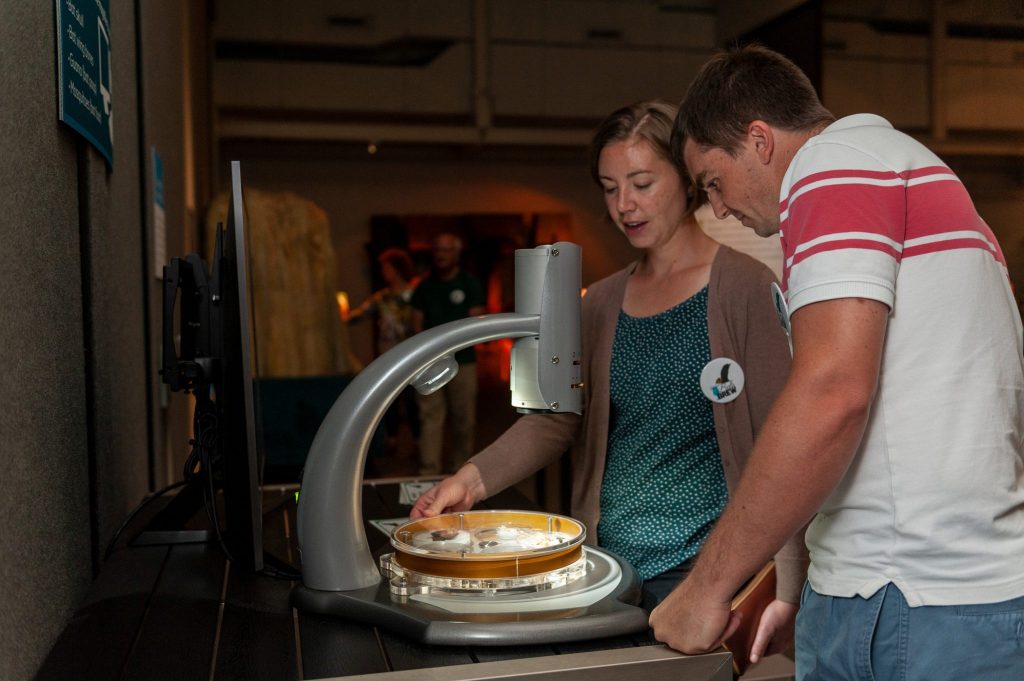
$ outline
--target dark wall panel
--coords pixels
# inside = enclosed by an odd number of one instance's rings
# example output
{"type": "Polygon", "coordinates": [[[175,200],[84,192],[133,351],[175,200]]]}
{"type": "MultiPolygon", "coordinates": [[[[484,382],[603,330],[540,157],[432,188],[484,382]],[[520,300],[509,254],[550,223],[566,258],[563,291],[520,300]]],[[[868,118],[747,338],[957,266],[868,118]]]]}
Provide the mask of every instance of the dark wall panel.
{"type": "Polygon", "coordinates": [[[0,623],[0,680],[30,679],[85,594],[113,531],[149,488],[144,310],[136,54],[135,0],[111,0],[114,112],[114,163],[111,167],[99,153],[58,120],[54,2],[8,3],[0,27],[0,39],[9,68],[0,70],[0,89],[17,95],[3,98],[0,108],[0,184],[1,232],[5,258],[0,274],[0,347],[7,361],[0,375],[0,535],[0,583],[4,584],[0,623]]]}
{"type": "MultiPolygon", "coordinates": [[[[166,229],[164,245],[167,258],[186,255],[197,250],[188,221],[186,206],[186,161],[183,121],[185,106],[184,72],[186,63],[181,54],[188,44],[183,38],[190,11],[202,13],[201,2],[182,3],[177,0],[148,0],[139,3],[139,22],[141,53],[142,101],[144,113],[144,164],[140,171],[145,179],[145,214],[148,248],[144,275],[147,282],[151,339],[149,365],[154,371],[159,362],[160,304],[161,289],[153,274],[153,255],[152,251],[153,217],[150,205],[153,184],[152,149],[156,149],[163,162],[166,229]]],[[[189,452],[188,439],[191,423],[191,401],[182,393],[168,393],[161,388],[159,378],[153,371],[149,374],[150,388],[154,395],[162,395],[153,408],[157,470],[155,484],[159,487],[181,478],[181,468],[189,452]]]]}
{"type": "Polygon", "coordinates": [[[90,153],[87,174],[90,189],[88,251],[90,330],[89,346],[92,350],[92,405],[96,477],[95,489],[97,549],[101,552],[116,529],[149,488],[150,449],[147,434],[146,376],[149,369],[145,357],[142,224],[140,191],[134,0],[111,0],[112,43],[117,51],[113,67],[116,114],[114,118],[115,161],[111,172],[98,154],[90,153]]]}
{"type": "Polygon", "coordinates": [[[87,428],[78,200],[77,137],[57,121],[54,3],[50,2],[6,3],[0,28],[5,67],[0,70],[0,91],[9,94],[0,100],[0,209],[0,229],[4,255],[0,279],[0,345],[5,361],[0,376],[0,555],[0,581],[3,585],[3,606],[0,610],[0,678],[16,680],[31,676],[87,588],[91,576],[87,428]]]}
{"type": "Polygon", "coordinates": [[[822,91],[822,71],[823,67],[822,44],[822,29],[823,13],[822,0],[809,0],[780,16],[743,35],[737,42],[743,44],[756,41],[787,56],[805,72],[820,96],[822,91]]]}

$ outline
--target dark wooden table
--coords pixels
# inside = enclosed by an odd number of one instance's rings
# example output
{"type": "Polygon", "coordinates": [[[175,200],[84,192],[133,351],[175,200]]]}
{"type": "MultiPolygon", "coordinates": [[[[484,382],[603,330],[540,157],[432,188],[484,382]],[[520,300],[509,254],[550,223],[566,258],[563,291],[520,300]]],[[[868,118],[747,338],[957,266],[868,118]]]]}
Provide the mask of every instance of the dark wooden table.
{"type": "MultiPolygon", "coordinates": [[[[293,582],[242,572],[233,568],[213,542],[119,547],[105,563],[86,600],[53,648],[37,678],[41,680],[56,679],[112,680],[263,679],[278,681],[354,675],[644,645],[654,642],[644,635],[553,646],[482,648],[425,646],[363,624],[297,612],[288,604],[293,582]]],[[[264,539],[267,552],[294,565],[297,561],[294,489],[283,487],[264,490],[264,539]]],[[[393,518],[407,515],[410,507],[398,505],[399,484],[366,482],[363,489],[364,518],[393,518]]],[[[528,508],[533,505],[518,492],[508,491],[487,501],[484,508],[528,508]]],[[[367,523],[366,534],[374,555],[387,547],[387,536],[367,523]]]]}
{"type": "MultiPolygon", "coordinates": [[[[189,679],[290,681],[464,665],[649,646],[656,643],[649,634],[548,645],[504,647],[455,647],[422,645],[369,625],[300,612],[292,608],[288,598],[294,582],[235,570],[215,543],[183,543],[141,546],[124,543],[106,561],[87,598],[52,649],[36,679],[43,681],[72,679],[88,681],[180,681],[189,679]]],[[[264,539],[267,552],[291,564],[297,563],[295,488],[280,487],[264,489],[264,539]]],[[[396,481],[366,481],[363,494],[364,518],[394,518],[408,515],[409,507],[398,504],[399,486],[396,481]]],[[[536,508],[529,500],[514,489],[490,498],[482,508],[536,508]]],[[[366,535],[375,556],[388,547],[387,536],[367,523],[366,535]]]]}

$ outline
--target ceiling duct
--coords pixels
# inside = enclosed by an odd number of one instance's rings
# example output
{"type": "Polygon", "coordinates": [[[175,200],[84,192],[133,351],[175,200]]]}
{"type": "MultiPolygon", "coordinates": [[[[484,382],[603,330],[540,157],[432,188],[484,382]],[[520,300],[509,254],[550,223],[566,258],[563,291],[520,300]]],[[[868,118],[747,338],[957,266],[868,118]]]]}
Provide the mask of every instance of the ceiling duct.
{"type": "Polygon", "coordinates": [[[355,65],[394,67],[427,67],[456,42],[451,39],[414,37],[408,36],[370,46],[351,46],[324,44],[218,40],[214,48],[217,59],[333,63],[355,65]]]}

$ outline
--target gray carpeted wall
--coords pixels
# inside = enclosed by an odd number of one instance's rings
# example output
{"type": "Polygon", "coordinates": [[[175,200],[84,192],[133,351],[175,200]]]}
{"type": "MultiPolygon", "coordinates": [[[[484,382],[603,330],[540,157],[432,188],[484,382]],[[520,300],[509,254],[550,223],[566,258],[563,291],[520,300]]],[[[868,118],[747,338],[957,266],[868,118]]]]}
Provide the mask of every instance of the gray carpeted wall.
{"type": "Polygon", "coordinates": [[[30,679],[86,592],[107,540],[125,514],[141,499],[149,487],[149,449],[146,375],[134,4],[133,0],[111,0],[113,63],[115,163],[111,169],[101,156],[58,120],[54,1],[5,3],[0,23],[4,68],[0,70],[0,243],[3,252],[0,280],[0,468],[0,680],[30,679]]]}

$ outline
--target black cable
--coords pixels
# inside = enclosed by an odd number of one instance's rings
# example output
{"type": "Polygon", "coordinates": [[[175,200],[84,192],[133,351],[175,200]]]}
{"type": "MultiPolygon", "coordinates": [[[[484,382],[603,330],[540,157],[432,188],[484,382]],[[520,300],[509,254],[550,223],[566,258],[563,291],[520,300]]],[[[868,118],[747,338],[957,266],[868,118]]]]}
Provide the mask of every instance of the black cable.
{"type": "Polygon", "coordinates": [[[220,548],[230,562],[234,560],[221,532],[219,517],[216,506],[216,495],[213,464],[211,454],[217,442],[219,423],[215,409],[210,401],[199,397],[201,386],[196,390],[197,402],[194,412],[193,427],[195,435],[192,452],[187,463],[187,473],[194,479],[202,478],[204,505],[209,522],[217,538],[220,548]]]}
{"type": "MultiPolygon", "coordinates": [[[[169,489],[187,484],[197,484],[202,485],[204,505],[209,523],[217,539],[217,543],[228,561],[235,562],[221,529],[216,500],[215,467],[213,457],[217,445],[219,422],[216,405],[208,398],[201,383],[195,386],[196,403],[193,415],[193,429],[194,437],[190,442],[192,449],[184,465],[183,475],[184,480],[173,485],[169,489]]],[[[301,579],[301,572],[289,565],[284,569],[266,564],[260,573],[273,578],[294,581],[301,579]]],[[[162,489],[161,494],[167,491],[162,489]]]]}
{"type": "MultiPolygon", "coordinates": [[[[234,562],[234,559],[221,531],[219,515],[216,502],[216,490],[214,476],[214,467],[211,456],[217,441],[217,433],[218,421],[215,413],[211,411],[200,414],[198,408],[195,429],[197,442],[195,447],[200,463],[200,472],[204,472],[205,484],[203,490],[204,502],[209,520],[222,551],[228,560],[234,562]]],[[[301,573],[296,569],[288,570],[265,564],[260,573],[276,579],[296,580],[301,579],[301,573]]]]}
{"type": "MultiPolygon", "coordinates": [[[[183,479],[167,486],[159,490],[138,504],[116,531],[107,546],[104,556],[104,560],[108,560],[119,537],[135,517],[152,502],[170,491],[191,483],[201,471],[196,469],[203,446],[195,440],[191,440],[189,444],[193,447],[184,465],[183,472],[183,479]]],[[[199,430],[200,409],[197,407],[194,417],[194,429],[198,436],[199,430]]],[[[215,415],[209,414],[215,419],[215,415]]],[[[214,434],[216,429],[214,425],[214,434]]]]}

